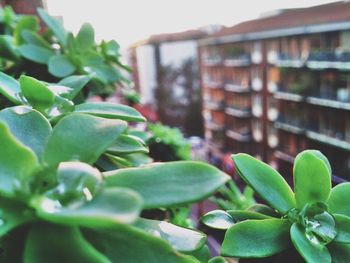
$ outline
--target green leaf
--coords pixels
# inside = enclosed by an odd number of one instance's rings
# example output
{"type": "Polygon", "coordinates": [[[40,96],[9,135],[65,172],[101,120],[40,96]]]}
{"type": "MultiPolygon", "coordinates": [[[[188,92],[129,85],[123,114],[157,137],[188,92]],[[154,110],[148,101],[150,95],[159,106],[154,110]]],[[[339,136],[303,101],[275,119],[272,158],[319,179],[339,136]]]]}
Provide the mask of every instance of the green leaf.
{"type": "Polygon", "coordinates": [[[221,210],[214,210],[207,213],[203,216],[201,218],[201,222],[206,225],[212,228],[225,230],[231,227],[235,222],[234,218],[232,218],[232,216],[226,212],[221,210]]]}
{"type": "Polygon", "coordinates": [[[101,64],[99,65],[93,65],[89,66],[90,70],[89,71],[95,74],[95,78],[96,78],[104,84],[113,83],[119,80],[120,76],[119,72],[112,66],[108,64],[101,64]]]}
{"type": "Polygon", "coordinates": [[[307,237],[303,229],[296,223],[294,223],[291,228],[290,232],[292,241],[295,247],[302,257],[309,263],[331,263],[331,257],[327,248],[323,245],[318,242],[317,239],[312,239],[312,241],[307,237]]]}
{"type": "Polygon", "coordinates": [[[41,35],[36,32],[33,32],[29,30],[24,29],[21,33],[21,35],[23,39],[27,44],[31,44],[37,46],[43,47],[44,48],[51,49],[50,43],[46,41],[41,35]]]}
{"type": "Polygon", "coordinates": [[[210,251],[208,246],[206,245],[205,244],[202,248],[196,251],[191,252],[189,253],[185,253],[192,256],[199,260],[199,261],[204,263],[208,262],[208,261],[210,257],[210,251]]]}
{"type": "Polygon", "coordinates": [[[332,189],[328,202],[329,207],[329,211],[334,214],[342,214],[350,217],[350,188],[350,183],[346,182],[348,183],[343,183],[336,186],[332,189]]]}
{"type": "Polygon", "coordinates": [[[16,104],[24,104],[24,100],[22,99],[20,95],[21,91],[18,81],[11,77],[1,72],[0,73],[0,93],[3,95],[12,102],[16,104]]]}
{"type": "Polygon", "coordinates": [[[55,35],[62,46],[65,47],[67,43],[67,33],[64,28],[61,22],[58,20],[49,15],[44,9],[40,8],[37,9],[38,13],[41,18],[50,29],[55,35]]]}
{"type": "Polygon", "coordinates": [[[26,263],[33,263],[46,262],[55,263],[64,262],[71,263],[75,262],[94,263],[112,263],[104,255],[99,252],[88,242],[84,238],[78,228],[73,228],[56,225],[52,225],[40,223],[33,226],[30,230],[27,237],[24,251],[23,262],[26,263]]]}
{"type": "Polygon", "coordinates": [[[335,242],[346,243],[350,243],[350,217],[342,215],[338,215],[337,214],[333,215],[335,219],[336,225],[337,234],[334,240],[335,242]]]}
{"type": "Polygon", "coordinates": [[[290,244],[289,234],[290,224],[288,220],[280,219],[266,219],[264,220],[249,220],[237,223],[227,230],[221,249],[221,255],[245,258],[249,257],[258,258],[270,256],[278,253],[287,248],[290,244]]]}
{"type": "Polygon", "coordinates": [[[330,262],[335,263],[347,263],[349,262],[350,254],[350,246],[349,244],[345,244],[334,242],[333,242],[329,244],[329,247],[328,247],[331,254],[332,261],[330,262]]]}
{"type": "Polygon", "coordinates": [[[258,212],[253,211],[241,210],[228,210],[227,213],[232,217],[234,221],[243,221],[249,219],[254,219],[258,220],[267,219],[272,219],[272,217],[268,215],[263,214],[258,212]]]}
{"type": "Polygon", "coordinates": [[[218,257],[215,257],[209,260],[208,263],[228,263],[228,261],[224,260],[226,259],[220,256],[216,256],[218,257]]]}
{"type": "Polygon", "coordinates": [[[80,49],[84,50],[92,48],[94,46],[95,42],[94,30],[90,23],[84,23],[80,29],[76,37],[76,40],[80,49]]]}
{"type": "Polygon", "coordinates": [[[63,118],[54,128],[45,148],[44,159],[48,164],[54,165],[60,162],[65,161],[77,160],[91,164],[95,162],[99,157],[116,139],[126,128],[127,126],[125,122],[118,120],[111,120],[84,114],[73,113],[63,118]]]}
{"type": "MultiPolygon", "coordinates": [[[[34,211],[30,209],[22,203],[2,197],[0,199],[0,237],[3,238],[8,232],[17,227],[34,219],[34,211]]],[[[1,256],[0,259],[1,261],[1,256]]]]}
{"type": "Polygon", "coordinates": [[[3,195],[10,196],[15,196],[17,191],[24,191],[24,181],[29,178],[32,174],[38,167],[38,162],[34,152],[24,145],[12,135],[9,129],[6,124],[0,121],[0,180],[1,182],[0,187],[0,191],[3,195]]]}
{"type": "Polygon", "coordinates": [[[72,92],[66,95],[64,95],[62,96],[68,99],[73,100],[78,94],[87,84],[90,80],[91,78],[88,76],[78,75],[74,75],[63,79],[59,82],[56,84],[61,85],[68,87],[72,89],[72,92]]]}
{"type": "Polygon", "coordinates": [[[201,200],[210,195],[226,182],[230,177],[216,168],[204,163],[189,161],[177,161],[179,162],[157,163],[143,166],[140,168],[121,169],[114,171],[104,173],[107,186],[118,186],[130,188],[134,190],[140,194],[144,200],[144,208],[151,208],[168,207],[195,202],[201,200]]]}
{"type": "Polygon", "coordinates": [[[177,252],[165,241],[160,238],[151,235],[134,227],[123,225],[123,226],[106,229],[84,229],[84,235],[98,250],[103,252],[110,260],[111,262],[134,263],[138,262],[147,263],[153,263],[157,262],[168,263],[199,263],[194,257],[183,255],[177,252]]]}
{"type": "Polygon", "coordinates": [[[1,111],[0,112],[0,121],[3,121],[7,125],[14,137],[22,143],[30,148],[35,152],[38,159],[40,160],[43,154],[44,148],[51,131],[51,126],[47,119],[40,113],[25,106],[16,106],[18,107],[7,108],[1,111]]]}
{"type": "Polygon", "coordinates": [[[293,169],[294,179],[294,186],[296,203],[298,208],[301,209],[305,204],[309,203],[311,204],[317,202],[326,202],[329,197],[331,189],[331,172],[328,167],[326,163],[325,158],[319,151],[311,150],[307,150],[298,154],[295,160],[293,169]]]}
{"type": "Polygon", "coordinates": [[[3,58],[7,58],[7,59],[16,61],[19,59],[20,55],[18,50],[14,43],[14,39],[10,36],[4,35],[0,35],[0,56],[3,58]]]}
{"type": "Polygon", "coordinates": [[[120,223],[132,223],[137,219],[141,210],[142,200],[137,193],[129,189],[114,187],[103,190],[99,193],[90,201],[90,194],[86,195],[87,202],[80,201],[72,202],[67,206],[62,206],[54,199],[50,199],[45,197],[35,201],[37,210],[36,211],[39,217],[51,222],[75,226],[96,227],[106,228],[105,227],[120,223]]]}
{"type": "Polygon", "coordinates": [[[41,112],[44,113],[50,108],[53,106],[55,99],[55,94],[49,89],[47,85],[42,82],[37,80],[34,78],[23,75],[22,75],[19,80],[22,93],[28,101],[33,107],[35,109],[36,109],[41,112]]]}
{"type": "Polygon", "coordinates": [[[35,45],[31,44],[24,44],[19,47],[19,51],[23,57],[29,60],[36,62],[40,64],[48,64],[50,58],[55,55],[54,51],[50,50],[50,49],[35,45]]]}
{"type": "Polygon", "coordinates": [[[148,149],[142,144],[138,138],[136,140],[134,136],[127,135],[121,134],[116,140],[107,150],[107,152],[114,154],[123,153],[128,153],[139,152],[148,153],[148,149]]]}
{"type": "Polygon", "coordinates": [[[151,220],[141,218],[135,222],[133,226],[138,228],[147,233],[156,237],[159,237],[167,241],[176,250],[183,252],[191,252],[200,249],[206,242],[206,235],[200,232],[188,229],[171,224],[164,221],[151,220]]]}
{"type": "Polygon", "coordinates": [[[20,45],[24,43],[24,40],[22,36],[22,33],[24,30],[37,31],[39,27],[39,25],[37,17],[33,16],[29,16],[25,15],[26,16],[22,16],[18,22],[14,31],[14,37],[17,45],[20,45]]]}
{"type": "Polygon", "coordinates": [[[138,111],[131,107],[125,105],[112,103],[90,102],[86,103],[84,103],[76,106],[75,112],[76,111],[77,112],[86,113],[106,118],[116,119],[120,119],[128,121],[145,121],[145,119],[138,111]]]}
{"type": "Polygon", "coordinates": [[[293,192],[287,183],[279,173],[271,167],[247,154],[237,154],[232,156],[235,166],[239,174],[259,195],[262,198],[271,206],[279,211],[283,214],[289,210],[295,207],[295,201],[293,192]]]}
{"type": "Polygon", "coordinates": [[[66,77],[72,74],[76,71],[76,67],[75,66],[70,60],[67,55],[54,55],[49,59],[48,64],[48,69],[51,74],[56,77],[63,78],[61,77],[66,77]]]}

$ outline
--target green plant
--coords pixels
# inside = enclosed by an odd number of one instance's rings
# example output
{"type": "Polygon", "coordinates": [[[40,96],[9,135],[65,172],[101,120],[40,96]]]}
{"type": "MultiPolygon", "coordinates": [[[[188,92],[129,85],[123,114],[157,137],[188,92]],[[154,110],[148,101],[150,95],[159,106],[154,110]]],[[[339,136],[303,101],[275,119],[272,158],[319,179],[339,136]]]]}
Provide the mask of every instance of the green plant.
{"type": "MultiPolygon", "coordinates": [[[[238,210],[220,211],[214,211],[204,216],[202,220],[211,226],[227,230],[221,251],[221,255],[243,258],[263,258],[280,253],[285,250],[291,250],[293,246],[306,262],[347,262],[350,255],[350,216],[349,201],[350,183],[341,184],[331,189],[331,167],[326,157],[317,150],[307,150],[302,152],[296,157],[293,170],[294,176],[294,193],[279,173],[269,166],[246,154],[238,154],[233,156],[234,163],[239,174],[269,206],[261,206],[255,211],[238,210]]],[[[285,261],[291,260],[285,257],[285,261]]],[[[291,262],[297,262],[293,258],[291,262]]]]}
{"type": "Polygon", "coordinates": [[[147,144],[149,145],[150,149],[150,154],[153,159],[160,161],[190,160],[190,144],[186,141],[181,132],[178,128],[172,128],[164,125],[160,123],[154,124],[148,124],[148,128],[152,135],[148,140],[147,144]]]}
{"type": "Polygon", "coordinates": [[[105,103],[86,103],[75,105],[72,100],[77,93],[85,76],[66,79],[64,83],[70,83],[70,87],[45,83],[23,75],[19,82],[1,72],[0,77],[0,92],[17,105],[0,111],[0,209],[1,213],[0,236],[0,262],[23,262],[27,263],[56,262],[200,262],[207,249],[204,245],[207,237],[201,232],[179,227],[167,222],[142,217],[139,213],[152,209],[163,209],[190,204],[207,197],[228,180],[228,176],[210,165],[188,161],[152,164],[139,167],[117,169],[121,160],[127,160],[125,155],[146,152],[146,147],[133,135],[128,135],[127,121],[143,121],[143,117],[132,108],[121,105],[105,103]]]}

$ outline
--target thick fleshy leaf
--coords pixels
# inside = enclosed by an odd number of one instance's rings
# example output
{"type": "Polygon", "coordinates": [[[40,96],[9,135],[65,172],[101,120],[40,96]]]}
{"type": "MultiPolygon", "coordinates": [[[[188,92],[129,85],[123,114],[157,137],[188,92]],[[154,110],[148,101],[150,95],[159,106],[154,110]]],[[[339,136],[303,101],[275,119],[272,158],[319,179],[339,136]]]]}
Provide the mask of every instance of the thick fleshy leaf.
{"type": "Polygon", "coordinates": [[[91,102],[85,103],[76,106],[75,112],[79,112],[86,113],[102,117],[114,119],[120,119],[128,121],[145,121],[145,119],[138,111],[131,107],[125,105],[112,103],[91,102]]]}
{"type": "Polygon", "coordinates": [[[140,194],[144,200],[144,204],[145,208],[150,208],[169,207],[182,204],[191,203],[201,200],[210,195],[226,182],[230,177],[216,168],[204,163],[189,161],[177,161],[179,162],[157,163],[143,166],[140,168],[131,168],[121,169],[104,173],[107,186],[118,186],[130,188],[134,190],[140,194]]]}
{"type": "Polygon", "coordinates": [[[25,30],[36,31],[39,27],[39,25],[37,17],[33,16],[22,16],[18,22],[14,31],[14,35],[17,46],[24,43],[24,40],[22,36],[22,32],[25,30]]]}
{"type": "Polygon", "coordinates": [[[0,93],[5,96],[5,97],[11,101],[16,104],[24,104],[24,100],[22,99],[20,95],[21,91],[18,81],[11,77],[1,72],[0,73],[0,93]]]}
{"type": "Polygon", "coordinates": [[[51,127],[48,121],[41,113],[26,106],[15,106],[17,107],[7,108],[1,111],[0,112],[0,121],[5,122],[8,127],[13,135],[21,142],[25,145],[32,149],[36,154],[38,159],[40,160],[43,154],[44,147],[46,143],[51,131],[51,127]]]}
{"type": "Polygon", "coordinates": [[[298,208],[301,209],[305,204],[309,203],[311,204],[317,202],[326,202],[329,197],[331,189],[331,173],[329,164],[326,158],[319,151],[313,150],[305,150],[297,155],[295,159],[293,170],[294,178],[294,186],[296,203],[298,208]]]}
{"type": "Polygon", "coordinates": [[[89,200],[90,196],[87,194],[85,202],[80,200],[70,203],[66,206],[62,206],[57,200],[44,197],[36,201],[37,214],[39,217],[51,222],[75,226],[96,227],[104,227],[113,225],[119,223],[132,223],[137,219],[141,210],[142,200],[137,193],[129,189],[116,187],[106,189],[97,194],[92,200],[89,200]]]}
{"type": "Polygon", "coordinates": [[[90,23],[84,23],[80,29],[76,37],[76,40],[78,45],[80,49],[85,50],[93,47],[95,43],[94,34],[94,30],[90,23]]]}
{"type": "Polygon", "coordinates": [[[141,143],[139,139],[133,136],[121,134],[116,140],[107,150],[107,152],[114,154],[123,153],[128,153],[139,152],[148,153],[148,149],[141,143]]]}
{"type": "Polygon", "coordinates": [[[194,257],[183,255],[174,250],[166,241],[161,239],[162,238],[155,237],[137,228],[125,225],[109,229],[84,229],[84,235],[99,251],[103,251],[104,255],[108,257],[113,262],[133,263],[137,262],[148,263],[162,262],[167,263],[200,263],[194,257]]]}
{"type": "Polygon", "coordinates": [[[11,134],[10,130],[5,123],[0,121],[0,180],[1,182],[0,187],[0,191],[3,195],[8,196],[15,196],[17,191],[25,191],[24,185],[24,181],[29,178],[32,174],[38,167],[38,161],[34,152],[26,146],[24,145],[11,134]]]}
{"type": "Polygon", "coordinates": [[[16,61],[19,59],[20,55],[18,51],[16,46],[15,46],[13,38],[10,36],[4,35],[0,35],[0,55],[2,58],[6,58],[10,60],[16,61]]]}
{"type": "Polygon", "coordinates": [[[41,35],[36,32],[31,31],[27,30],[23,30],[21,33],[21,35],[24,41],[28,44],[30,44],[38,46],[49,49],[51,49],[50,43],[46,41],[41,35]]]}
{"type": "Polygon", "coordinates": [[[55,99],[55,94],[49,89],[47,85],[42,82],[31,77],[22,75],[19,80],[22,93],[28,101],[33,107],[41,112],[45,112],[45,111],[53,106],[55,99]]]}
{"type": "Polygon", "coordinates": [[[62,23],[58,20],[49,15],[44,9],[40,8],[38,8],[38,14],[39,14],[41,18],[50,29],[55,35],[62,46],[65,47],[67,42],[67,33],[63,27],[62,23]]]}
{"type": "MultiPolygon", "coordinates": [[[[22,203],[2,197],[0,199],[0,224],[0,236],[1,238],[13,229],[17,227],[34,219],[35,217],[34,211],[26,206],[22,203]]],[[[0,259],[1,262],[1,256],[0,259]]]]}
{"type": "Polygon", "coordinates": [[[290,232],[292,241],[295,247],[303,258],[309,263],[331,263],[331,257],[327,247],[319,243],[317,239],[313,238],[309,239],[303,229],[296,223],[294,223],[291,228],[290,232]]]}
{"type": "Polygon", "coordinates": [[[334,240],[335,242],[346,243],[350,243],[350,217],[342,215],[339,215],[335,214],[334,217],[336,222],[336,226],[337,234],[334,240]]]}
{"type": "Polygon", "coordinates": [[[334,214],[342,214],[350,217],[350,188],[350,183],[343,183],[334,187],[331,192],[328,202],[329,207],[329,211],[334,214]]]}
{"type": "Polygon", "coordinates": [[[241,210],[228,210],[227,213],[232,217],[234,221],[238,222],[239,221],[243,221],[249,219],[254,219],[258,220],[267,219],[272,219],[273,217],[257,212],[253,211],[241,210]]]}
{"type": "Polygon", "coordinates": [[[126,128],[127,126],[125,122],[118,120],[110,120],[85,114],[70,114],[62,119],[54,128],[45,148],[44,159],[48,164],[54,165],[64,161],[72,161],[77,160],[93,164],[99,157],[115,140],[126,128]]]}
{"type": "Polygon", "coordinates": [[[216,256],[218,257],[215,257],[209,260],[208,263],[228,263],[228,261],[226,261],[226,259],[220,256],[216,256]]]}
{"type": "Polygon", "coordinates": [[[142,218],[138,220],[132,225],[156,237],[159,237],[167,241],[176,250],[183,252],[191,252],[199,249],[205,244],[206,240],[206,235],[200,232],[189,229],[184,228],[162,221],[143,219],[142,218]]]}
{"type": "Polygon", "coordinates": [[[200,249],[189,253],[185,253],[185,254],[190,255],[194,257],[201,262],[208,262],[208,261],[210,257],[210,251],[208,246],[206,245],[205,245],[200,249]]]}
{"type": "Polygon", "coordinates": [[[88,242],[84,238],[78,228],[74,228],[57,225],[53,225],[40,223],[33,226],[29,231],[26,241],[23,258],[23,263],[31,263],[48,262],[55,263],[64,262],[71,263],[75,262],[94,263],[111,263],[111,261],[98,251],[88,242]]]}
{"type": "Polygon", "coordinates": [[[231,256],[245,258],[250,257],[257,258],[270,256],[278,253],[287,248],[290,244],[289,234],[290,224],[289,220],[279,219],[266,219],[264,220],[249,220],[237,223],[227,230],[221,249],[221,255],[226,256],[231,256]]]}
{"type": "Polygon", "coordinates": [[[54,51],[53,51],[50,49],[35,45],[31,44],[24,44],[19,47],[19,50],[22,56],[29,60],[36,62],[40,64],[47,64],[51,56],[55,55],[54,51]]]}
{"type": "Polygon", "coordinates": [[[87,201],[91,200],[94,196],[101,188],[103,182],[102,175],[97,169],[87,164],[80,162],[60,162],[56,175],[57,182],[57,186],[45,194],[51,198],[57,200],[64,206],[68,205],[72,202],[76,202],[87,201]]]}
{"type": "Polygon", "coordinates": [[[91,79],[89,76],[79,75],[74,75],[63,79],[59,82],[56,84],[68,87],[72,89],[72,90],[73,91],[66,95],[61,95],[64,97],[68,99],[73,100],[84,87],[90,80],[91,79]]]}
{"type": "Polygon", "coordinates": [[[283,214],[295,206],[295,201],[293,192],[287,183],[279,173],[271,167],[264,163],[247,154],[237,154],[232,156],[236,168],[239,174],[268,204],[279,211],[283,214]]]}
{"type": "Polygon", "coordinates": [[[201,218],[201,222],[208,226],[212,228],[225,230],[231,227],[235,222],[234,218],[229,214],[227,212],[220,210],[214,210],[207,213],[203,216],[201,218]]]}
{"type": "Polygon", "coordinates": [[[76,71],[76,68],[74,64],[69,60],[68,56],[64,55],[55,55],[50,58],[48,62],[48,69],[51,74],[57,77],[66,77],[72,74],[76,71]]]}
{"type": "Polygon", "coordinates": [[[330,244],[329,245],[328,247],[331,254],[332,261],[330,262],[335,263],[347,263],[349,262],[350,254],[350,244],[345,244],[334,242],[330,244]]]}

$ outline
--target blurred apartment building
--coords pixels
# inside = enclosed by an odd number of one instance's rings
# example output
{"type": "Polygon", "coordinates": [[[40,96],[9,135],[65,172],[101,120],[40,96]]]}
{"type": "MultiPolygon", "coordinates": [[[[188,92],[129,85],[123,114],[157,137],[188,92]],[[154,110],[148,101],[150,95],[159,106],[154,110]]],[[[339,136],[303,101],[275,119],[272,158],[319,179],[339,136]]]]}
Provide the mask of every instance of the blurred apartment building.
{"type": "Polygon", "coordinates": [[[333,181],[350,180],[350,1],[342,1],[314,7],[280,10],[266,14],[258,19],[241,23],[230,28],[226,28],[207,38],[199,41],[201,79],[203,102],[203,113],[205,121],[205,132],[211,159],[215,162],[222,160],[225,153],[233,153],[244,152],[249,153],[269,163],[290,179],[293,161],[296,154],[304,149],[319,149],[329,158],[333,169],[333,181]]]}
{"type": "Polygon", "coordinates": [[[206,28],[166,34],[154,35],[143,41],[133,44],[128,50],[129,63],[134,70],[132,75],[135,85],[136,90],[141,94],[141,103],[152,108],[158,113],[159,119],[162,123],[179,128],[188,136],[194,135],[203,136],[203,120],[201,112],[201,97],[199,71],[198,56],[198,39],[208,37],[211,30],[215,30],[216,26],[206,28]]]}

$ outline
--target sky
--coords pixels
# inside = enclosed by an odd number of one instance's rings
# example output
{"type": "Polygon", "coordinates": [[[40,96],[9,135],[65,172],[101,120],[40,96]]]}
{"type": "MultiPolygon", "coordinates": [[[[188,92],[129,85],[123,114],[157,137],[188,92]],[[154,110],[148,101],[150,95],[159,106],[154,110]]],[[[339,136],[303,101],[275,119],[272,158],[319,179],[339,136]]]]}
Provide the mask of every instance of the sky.
{"type": "Polygon", "coordinates": [[[104,39],[109,40],[114,39],[124,48],[140,40],[145,39],[153,34],[177,32],[209,25],[212,24],[219,24],[227,26],[232,26],[240,22],[257,18],[263,13],[278,9],[305,7],[323,4],[336,1],[328,0],[245,0],[243,1],[231,0],[120,0],[47,0],[48,9],[50,14],[63,17],[65,28],[76,33],[84,22],[89,22],[94,26],[97,41],[104,39]]]}

